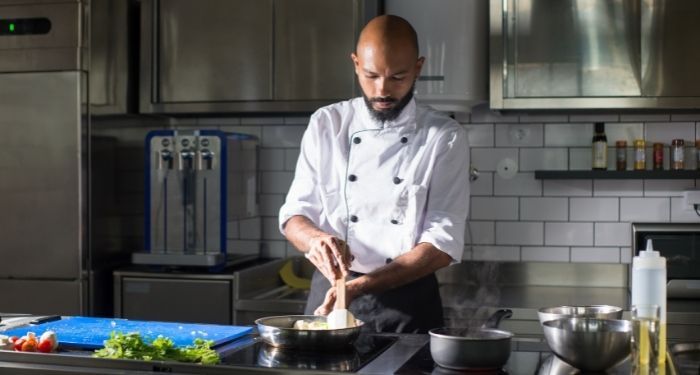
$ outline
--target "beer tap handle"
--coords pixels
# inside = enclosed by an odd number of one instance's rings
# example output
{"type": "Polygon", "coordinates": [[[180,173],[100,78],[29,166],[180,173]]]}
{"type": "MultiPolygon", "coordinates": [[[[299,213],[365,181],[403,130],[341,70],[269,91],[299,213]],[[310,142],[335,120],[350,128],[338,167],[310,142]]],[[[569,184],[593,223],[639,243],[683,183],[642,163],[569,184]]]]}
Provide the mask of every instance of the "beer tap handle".
{"type": "Polygon", "coordinates": [[[208,149],[204,149],[198,152],[198,170],[212,170],[214,163],[214,152],[208,149]]]}

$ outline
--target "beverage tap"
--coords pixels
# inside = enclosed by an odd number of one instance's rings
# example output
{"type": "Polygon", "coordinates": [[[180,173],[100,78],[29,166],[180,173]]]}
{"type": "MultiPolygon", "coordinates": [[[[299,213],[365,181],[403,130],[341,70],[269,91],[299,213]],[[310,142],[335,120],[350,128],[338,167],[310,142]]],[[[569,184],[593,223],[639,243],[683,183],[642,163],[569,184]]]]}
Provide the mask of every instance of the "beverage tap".
{"type": "Polygon", "coordinates": [[[195,153],[195,152],[190,149],[186,149],[179,152],[179,169],[182,170],[192,170],[193,168],[193,164],[195,153]]]}
{"type": "Polygon", "coordinates": [[[157,162],[156,169],[160,170],[165,169],[163,165],[167,165],[166,169],[172,169],[173,167],[173,158],[172,153],[169,149],[164,149],[159,152],[156,152],[156,156],[157,162]]]}
{"type": "Polygon", "coordinates": [[[208,149],[203,149],[200,151],[198,151],[198,163],[197,170],[211,170],[214,166],[214,159],[215,153],[208,149]]]}

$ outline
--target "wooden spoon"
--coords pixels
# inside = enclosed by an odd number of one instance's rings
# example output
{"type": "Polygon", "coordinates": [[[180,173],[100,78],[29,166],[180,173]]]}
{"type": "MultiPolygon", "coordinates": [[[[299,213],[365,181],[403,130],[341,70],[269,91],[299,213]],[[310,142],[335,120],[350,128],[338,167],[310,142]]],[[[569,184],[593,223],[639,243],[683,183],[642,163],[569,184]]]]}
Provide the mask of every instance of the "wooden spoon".
{"type": "Polygon", "coordinates": [[[356,326],[355,319],[352,313],[347,310],[345,294],[346,291],[345,280],[342,276],[336,280],[336,299],[334,309],[327,317],[328,327],[331,329],[342,329],[356,326]]]}

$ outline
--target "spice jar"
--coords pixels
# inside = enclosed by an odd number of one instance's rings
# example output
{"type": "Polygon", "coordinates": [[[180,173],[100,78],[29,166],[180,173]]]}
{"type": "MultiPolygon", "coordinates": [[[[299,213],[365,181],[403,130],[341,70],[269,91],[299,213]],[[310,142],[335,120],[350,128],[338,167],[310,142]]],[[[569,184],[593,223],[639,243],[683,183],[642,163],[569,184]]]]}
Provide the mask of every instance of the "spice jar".
{"type": "Polygon", "coordinates": [[[635,155],[634,170],[646,170],[645,142],[643,139],[638,139],[634,141],[634,153],[635,155]]]}
{"type": "MultiPolygon", "coordinates": [[[[627,149],[626,151],[627,144],[625,140],[616,141],[616,170],[621,171],[626,170],[627,162],[626,158],[627,154],[627,149]]],[[[700,139],[698,143],[700,145],[700,139]]]]}
{"type": "Polygon", "coordinates": [[[664,145],[661,143],[654,143],[653,146],[653,169],[656,170],[661,170],[663,169],[664,149],[664,145]]]}
{"type": "Polygon", "coordinates": [[[672,142],[670,154],[671,156],[671,170],[680,170],[684,169],[684,139],[673,139],[672,142]]]}

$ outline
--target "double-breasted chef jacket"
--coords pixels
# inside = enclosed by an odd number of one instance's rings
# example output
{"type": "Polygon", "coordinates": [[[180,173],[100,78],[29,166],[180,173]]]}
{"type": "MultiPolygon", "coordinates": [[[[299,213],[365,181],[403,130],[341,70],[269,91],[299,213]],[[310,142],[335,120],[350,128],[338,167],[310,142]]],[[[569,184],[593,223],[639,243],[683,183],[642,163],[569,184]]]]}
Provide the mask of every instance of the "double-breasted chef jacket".
{"type": "Polygon", "coordinates": [[[451,256],[454,262],[460,261],[463,253],[465,227],[469,204],[469,154],[466,130],[453,119],[428,107],[417,105],[413,98],[394,121],[380,122],[372,117],[362,97],[325,106],[314,113],[303,136],[294,179],[279,215],[280,232],[288,219],[295,215],[304,215],[325,232],[345,240],[354,257],[350,270],[359,273],[368,273],[410,250],[418,243],[427,242],[451,256]]]}

